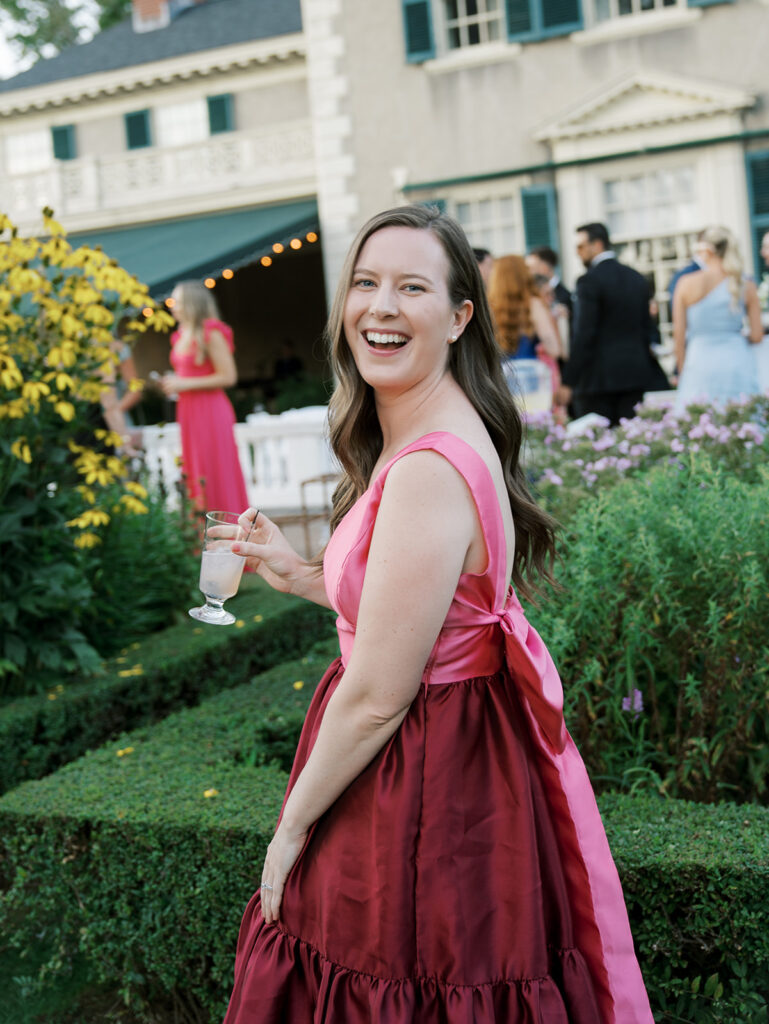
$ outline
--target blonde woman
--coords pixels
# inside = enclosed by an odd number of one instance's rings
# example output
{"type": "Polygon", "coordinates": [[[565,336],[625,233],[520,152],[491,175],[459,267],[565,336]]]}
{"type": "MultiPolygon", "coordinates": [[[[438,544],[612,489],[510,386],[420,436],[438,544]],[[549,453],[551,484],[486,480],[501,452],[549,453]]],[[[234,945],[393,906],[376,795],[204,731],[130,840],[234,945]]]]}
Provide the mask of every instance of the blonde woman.
{"type": "Polygon", "coordinates": [[[743,278],[743,266],[736,240],[726,228],[709,226],[702,234],[694,250],[704,269],[683,276],[676,286],[673,297],[673,332],[679,377],[675,410],[681,413],[697,399],[718,404],[760,392],[754,347],[763,337],[759,300],[755,283],[743,278]],[[747,335],[742,327],[747,318],[747,335]]]}
{"type": "Polygon", "coordinates": [[[209,289],[196,280],[179,283],[174,290],[172,311],[180,327],[171,337],[172,349],[170,359],[175,372],[163,376],[162,386],[166,395],[178,395],[177,416],[181,431],[183,472],[190,500],[201,510],[211,509],[239,512],[248,505],[248,498],[233,433],[235,418],[234,410],[223,389],[234,385],[237,380],[232,329],[220,320],[214,298],[209,289]]]}

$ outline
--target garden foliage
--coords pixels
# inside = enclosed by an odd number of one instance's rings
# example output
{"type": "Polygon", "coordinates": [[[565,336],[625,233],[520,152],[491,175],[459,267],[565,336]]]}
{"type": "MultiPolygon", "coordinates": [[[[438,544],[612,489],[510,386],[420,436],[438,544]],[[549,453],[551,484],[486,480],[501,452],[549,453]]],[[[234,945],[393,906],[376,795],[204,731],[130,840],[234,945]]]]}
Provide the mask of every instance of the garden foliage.
{"type": "Polygon", "coordinates": [[[339,652],[336,637],[313,648],[305,657],[264,673],[249,683],[212,698],[198,708],[171,715],[160,724],[125,735],[40,782],[23,785],[0,800],[0,882],[7,890],[0,898],[0,935],[25,956],[24,985],[60,986],[83,959],[90,965],[92,986],[107,985],[143,1021],[184,1009],[182,1020],[221,1020],[231,984],[238,925],[246,902],[255,889],[266,846],[272,836],[288,778],[275,762],[284,760],[280,735],[274,752],[269,738],[260,734],[258,723],[302,716],[325,666],[339,652]]]}
{"type": "Polygon", "coordinates": [[[270,590],[262,581],[245,576],[238,595],[228,603],[240,618],[233,629],[196,626],[188,619],[145,641],[133,643],[107,665],[101,676],[82,683],[54,683],[52,679],[45,693],[15,700],[0,708],[0,793],[27,779],[41,777],[127,730],[160,720],[163,716],[227,688],[241,684],[249,676],[296,654],[316,639],[333,634],[333,615],[326,609],[270,590]]]}
{"type": "Polygon", "coordinates": [[[652,788],[670,795],[701,800],[769,801],[769,633],[765,615],[769,602],[769,469],[757,465],[752,483],[714,465],[703,452],[687,455],[680,465],[651,470],[583,501],[568,524],[559,576],[563,589],[530,613],[533,624],[546,639],[565,684],[567,722],[594,780],[602,788],[652,788]]]}
{"type": "MultiPolygon", "coordinates": [[[[279,729],[271,741],[258,723],[292,721],[304,713],[316,681],[337,648],[332,640],[312,649],[304,659],[287,663],[154,726],[124,736],[40,782],[27,783],[0,799],[5,894],[0,898],[0,932],[24,957],[11,995],[64,985],[72,972],[89,965],[91,989],[118,993],[136,1021],[221,1021],[232,982],[235,944],[242,910],[257,886],[261,863],[280,808],[287,777],[274,762],[284,759],[279,729]]],[[[621,878],[645,978],[658,1021],[710,1024],[768,1024],[764,996],[769,989],[769,943],[762,909],[769,900],[769,810],[755,806],[706,806],[649,796],[608,795],[600,801],[621,878]]],[[[105,1012],[98,1020],[120,1019],[105,1012]]]]}
{"type": "Polygon", "coordinates": [[[714,465],[746,481],[757,481],[759,469],[769,461],[769,394],[730,404],[721,409],[695,404],[681,417],[675,417],[670,407],[640,408],[639,415],[615,428],[604,425],[591,426],[576,434],[555,423],[549,413],[538,415],[528,421],[525,463],[528,474],[545,506],[562,522],[567,522],[584,500],[592,500],[616,484],[661,466],[687,469],[691,455],[706,454],[714,465]]]}
{"type": "MultiPolygon", "coordinates": [[[[73,250],[47,210],[43,220],[48,239],[21,238],[8,218],[0,214],[0,535],[3,547],[0,569],[0,696],[33,692],[51,679],[96,671],[110,630],[95,625],[97,602],[106,598],[103,576],[134,547],[127,561],[140,562],[144,556],[125,521],[148,513],[146,490],[130,476],[127,462],[118,452],[123,439],[100,426],[100,397],[109,385],[119,358],[114,333],[117,319],[127,313],[129,330],[166,329],[173,321],[149,299],[147,288],[99,251],[83,247],[73,250]],[[104,540],[104,528],[109,528],[109,551],[94,553],[104,540]]],[[[190,575],[172,535],[182,527],[167,522],[155,511],[153,519],[159,545],[168,540],[168,557],[164,565],[152,564],[165,577],[190,575]]],[[[123,611],[129,618],[138,594],[130,577],[121,579],[123,611]]],[[[168,587],[168,601],[178,598],[177,587],[168,587]]],[[[147,571],[136,578],[140,587],[148,583],[147,571]]]]}

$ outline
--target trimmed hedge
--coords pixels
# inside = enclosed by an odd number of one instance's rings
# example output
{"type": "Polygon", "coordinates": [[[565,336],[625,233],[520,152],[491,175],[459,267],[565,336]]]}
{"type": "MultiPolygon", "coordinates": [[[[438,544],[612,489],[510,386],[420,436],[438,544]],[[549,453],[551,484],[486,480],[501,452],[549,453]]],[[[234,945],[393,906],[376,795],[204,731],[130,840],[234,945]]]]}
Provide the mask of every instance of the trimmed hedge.
{"type": "Polygon", "coordinates": [[[666,800],[655,795],[604,794],[599,799],[609,841],[622,881],[637,952],[657,1021],[705,1024],[767,1024],[769,1014],[769,810],[755,805],[706,805],[680,800],[666,800]]]}
{"type": "Polygon", "coordinates": [[[304,715],[317,680],[339,649],[335,640],[319,645],[304,658],[259,675],[250,683],[219,694],[195,709],[180,711],[156,726],[138,729],[39,782],[28,782],[0,799],[0,880],[7,890],[0,898],[0,934],[31,964],[25,975],[37,973],[40,985],[60,987],[87,962],[92,986],[110,985],[143,1021],[186,1005],[191,1021],[197,1012],[214,1020],[222,1015],[232,978],[234,946],[244,903],[254,890],[266,846],[273,833],[288,777],[277,765],[256,766],[270,760],[270,744],[260,740],[260,724],[279,724],[282,715],[304,715]]]}
{"type": "MultiPolygon", "coordinates": [[[[138,1021],[162,1018],[217,1022],[222,1017],[231,986],[235,944],[241,914],[258,881],[261,863],[275,823],[288,777],[270,758],[284,759],[285,737],[305,710],[314,684],[337,648],[331,643],[317,646],[304,659],[279,666],[238,687],[89,754],[43,781],[27,783],[0,799],[1,875],[6,889],[0,900],[0,935],[27,958],[42,987],[61,984],[87,962],[92,984],[119,994],[138,1021]]],[[[709,1024],[766,1024],[769,987],[769,810],[755,806],[706,806],[649,796],[605,795],[600,802],[624,887],[641,964],[658,1021],[709,1024]]],[[[116,1019],[103,1011],[99,1021],[116,1019]]]]}
{"type": "Polygon", "coordinates": [[[237,684],[257,672],[299,653],[320,637],[333,635],[333,613],[309,602],[277,593],[256,577],[246,576],[239,594],[227,604],[238,617],[238,625],[227,628],[199,626],[184,613],[179,623],[124,650],[121,656],[106,663],[103,675],[77,685],[51,685],[47,693],[0,704],[0,793],[25,780],[44,776],[122,732],[161,720],[167,714],[237,684]]]}

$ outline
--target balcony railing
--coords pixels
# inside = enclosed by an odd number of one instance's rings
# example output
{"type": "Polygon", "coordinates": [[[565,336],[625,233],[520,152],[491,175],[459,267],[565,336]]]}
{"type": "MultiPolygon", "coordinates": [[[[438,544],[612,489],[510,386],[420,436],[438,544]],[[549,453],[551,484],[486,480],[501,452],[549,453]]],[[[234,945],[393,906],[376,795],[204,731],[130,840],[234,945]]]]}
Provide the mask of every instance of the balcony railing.
{"type": "Polygon", "coordinates": [[[313,184],[315,173],[310,121],[301,120],[268,129],[224,133],[194,144],[167,148],[155,147],[69,161],[57,161],[51,168],[39,172],[7,176],[0,189],[0,206],[22,227],[37,223],[43,206],[52,206],[59,218],[105,214],[112,216],[139,210],[145,213],[156,204],[160,210],[166,203],[188,200],[191,206],[216,194],[255,196],[268,200],[271,188],[281,198],[294,182],[300,192],[304,183],[313,184]]]}
{"type": "MultiPolygon", "coordinates": [[[[309,407],[276,415],[256,414],[235,425],[234,432],[250,504],[272,516],[321,508],[326,504],[326,489],[318,477],[339,472],[326,438],[326,421],[327,411],[326,407],[309,407]]],[[[151,485],[160,488],[167,494],[169,506],[177,505],[179,498],[181,442],[178,423],[143,428],[144,459],[151,485]]]]}

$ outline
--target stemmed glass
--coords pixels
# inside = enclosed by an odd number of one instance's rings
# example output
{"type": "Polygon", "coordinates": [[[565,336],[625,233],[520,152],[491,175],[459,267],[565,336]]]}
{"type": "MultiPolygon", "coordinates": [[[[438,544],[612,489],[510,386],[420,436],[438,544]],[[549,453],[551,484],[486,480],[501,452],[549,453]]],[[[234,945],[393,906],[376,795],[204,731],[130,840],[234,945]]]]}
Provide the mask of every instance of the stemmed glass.
{"type": "Polygon", "coordinates": [[[188,615],[204,623],[222,625],[232,624],[236,621],[235,617],[223,608],[224,601],[236,594],[245,563],[245,557],[231,551],[234,541],[247,542],[253,529],[253,521],[247,529],[240,525],[238,514],[221,511],[206,512],[199,587],[206,599],[205,605],[190,609],[188,615]]]}

